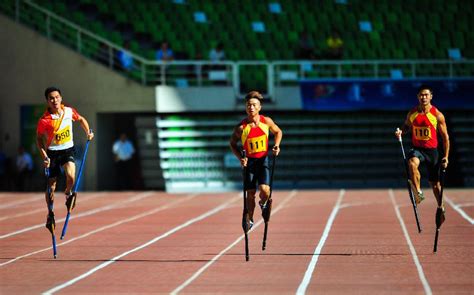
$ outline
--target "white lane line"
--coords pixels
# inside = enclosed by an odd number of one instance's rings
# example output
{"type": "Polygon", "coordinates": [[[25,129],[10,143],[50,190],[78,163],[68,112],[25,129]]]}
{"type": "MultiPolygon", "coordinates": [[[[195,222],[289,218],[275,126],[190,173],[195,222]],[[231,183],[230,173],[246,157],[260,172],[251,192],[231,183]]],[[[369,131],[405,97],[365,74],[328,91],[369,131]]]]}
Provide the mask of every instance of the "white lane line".
{"type": "Polygon", "coordinates": [[[474,219],[469,216],[465,211],[461,209],[461,206],[454,203],[451,199],[446,196],[443,196],[443,197],[451,207],[457,211],[461,216],[472,224],[474,224],[474,219]]]}
{"type": "Polygon", "coordinates": [[[332,225],[339,210],[345,191],[344,189],[341,189],[336,203],[334,206],[332,211],[329,217],[326,225],[320,240],[313,254],[312,259],[309,264],[302,281],[297,289],[296,294],[305,294],[307,288],[311,280],[312,276],[320,255],[322,251],[322,249],[331,229],[332,225]]]}
{"type": "Polygon", "coordinates": [[[242,199],[238,196],[233,198],[225,203],[197,217],[193,218],[161,235],[156,237],[149,241],[137,247],[123,253],[93,268],[79,276],[76,277],[60,285],[54,287],[42,293],[45,294],[52,294],[56,292],[74,284],[79,281],[84,279],[93,274],[101,269],[106,267],[111,264],[125,256],[145,248],[153,244],[162,239],[167,237],[176,232],[210,216],[215,214],[225,208],[230,204],[234,202],[238,199],[242,199]]]}
{"type": "MultiPolygon", "coordinates": [[[[197,194],[192,194],[182,199],[175,201],[170,204],[164,205],[159,207],[142,213],[114,223],[98,228],[94,230],[68,240],[57,245],[57,247],[65,245],[77,240],[87,237],[94,234],[114,227],[126,223],[151,215],[177,205],[182,202],[187,201],[197,196],[197,194]]],[[[23,258],[37,254],[46,251],[51,251],[51,246],[46,248],[42,249],[22,255],[10,260],[0,264],[2,266],[9,264],[23,258]]]]}
{"type": "Polygon", "coordinates": [[[40,194],[36,194],[26,199],[18,200],[13,202],[1,205],[0,204],[0,209],[4,209],[8,208],[15,207],[22,204],[31,202],[33,201],[42,200],[41,196],[43,196],[40,194]]]}
{"type": "Polygon", "coordinates": [[[411,253],[412,257],[417,269],[419,277],[424,289],[425,294],[432,294],[431,288],[427,280],[420,262],[419,261],[416,251],[412,243],[404,222],[400,212],[399,207],[396,202],[394,194],[392,189],[389,189],[389,195],[396,213],[398,219],[411,253]]]}
{"type": "MultiPolygon", "coordinates": [[[[45,208],[42,208],[29,211],[6,216],[0,217],[0,221],[6,220],[9,219],[21,217],[34,214],[40,212],[46,211],[46,205],[45,208]]],[[[81,203],[88,200],[92,199],[104,194],[105,193],[98,193],[96,194],[92,194],[85,197],[81,197],[81,203]]]]}
{"type": "MultiPolygon", "coordinates": [[[[185,288],[192,282],[197,278],[208,268],[220,258],[224,254],[228,251],[238,243],[245,237],[243,233],[241,236],[215,256],[208,262],[197,271],[187,280],[169,294],[177,294],[185,288]]],[[[297,191],[293,190],[285,200],[281,202],[279,206],[272,212],[272,216],[283,208],[284,205],[295,196],[297,191]]],[[[249,233],[255,230],[259,225],[263,223],[263,219],[259,219],[261,220],[257,221],[249,232],[249,233]]]]}
{"type": "MultiPolygon", "coordinates": [[[[131,198],[121,202],[101,207],[91,210],[87,211],[77,214],[71,214],[70,220],[71,220],[91,215],[101,212],[105,211],[133,202],[137,201],[141,199],[146,198],[153,194],[153,192],[143,192],[131,198]]],[[[0,239],[2,239],[16,235],[29,231],[44,227],[44,223],[43,223],[25,228],[6,234],[0,236],[0,239]]],[[[65,220],[65,217],[60,219],[56,220],[56,223],[61,222],[65,220]]]]}
{"type": "Polygon", "coordinates": [[[474,206],[474,203],[465,203],[461,204],[459,204],[456,206],[460,208],[465,207],[470,207],[474,206]]]}

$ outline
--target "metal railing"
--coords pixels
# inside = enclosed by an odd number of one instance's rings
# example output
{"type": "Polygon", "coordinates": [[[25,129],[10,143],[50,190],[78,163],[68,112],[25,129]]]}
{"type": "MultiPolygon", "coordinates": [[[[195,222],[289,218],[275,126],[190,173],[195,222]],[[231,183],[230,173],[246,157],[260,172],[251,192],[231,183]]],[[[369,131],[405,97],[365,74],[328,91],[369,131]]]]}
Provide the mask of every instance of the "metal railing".
{"type": "Polygon", "coordinates": [[[4,12],[14,17],[16,21],[23,23],[44,34],[50,39],[59,42],[75,51],[112,69],[120,72],[124,75],[146,86],[169,85],[180,87],[197,86],[202,87],[219,85],[232,86],[236,96],[240,97],[251,88],[256,88],[272,98],[276,86],[297,86],[300,80],[307,79],[381,78],[389,78],[396,79],[400,78],[435,77],[474,77],[474,60],[369,60],[343,60],[339,61],[315,60],[253,61],[246,60],[213,62],[202,60],[178,60],[168,61],[148,60],[90,31],[85,29],[58,15],[28,0],[15,0],[9,8],[5,5],[1,7],[4,12]],[[119,57],[121,53],[127,54],[130,62],[125,68],[119,57]]]}

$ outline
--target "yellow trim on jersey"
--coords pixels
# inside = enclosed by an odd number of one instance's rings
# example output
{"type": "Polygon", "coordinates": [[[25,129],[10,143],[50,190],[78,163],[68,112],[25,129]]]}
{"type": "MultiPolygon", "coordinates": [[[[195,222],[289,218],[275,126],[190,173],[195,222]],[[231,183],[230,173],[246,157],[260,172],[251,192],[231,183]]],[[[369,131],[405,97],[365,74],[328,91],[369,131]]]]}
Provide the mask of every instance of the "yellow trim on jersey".
{"type": "Polygon", "coordinates": [[[245,145],[245,143],[250,132],[251,128],[252,127],[248,124],[247,124],[244,129],[243,129],[241,138],[242,144],[243,145],[245,145]]]}
{"type": "MultiPolygon", "coordinates": [[[[245,143],[251,130],[251,125],[249,124],[247,124],[243,130],[242,133],[241,139],[242,145],[245,145],[245,143]]],[[[266,123],[259,122],[257,125],[265,134],[268,140],[269,132],[269,125],[265,124],[266,123]]]]}
{"type": "Polygon", "coordinates": [[[269,131],[269,125],[265,124],[261,122],[259,122],[258,125],[266,135],[268,139],[269,131]]]}
{"type": "MultiPolygon", "coordinates": [[[[434,115],[430,112],[429,111],[426,115],[426,116],[430,122],[433,126],[436,131],[437,129],[437,119],[435,115],[434,115]]],[[[409,119],[412,124],[416,118],[421,113],[417,111],[410,115],[409,119]]]]}
{"type": "Polygon", "coordinates": [[[428,112],[427,117],[435,129],[436,131],[437,129],[437,120],[436,116],[431,113],[429,113],[428,112]]]}

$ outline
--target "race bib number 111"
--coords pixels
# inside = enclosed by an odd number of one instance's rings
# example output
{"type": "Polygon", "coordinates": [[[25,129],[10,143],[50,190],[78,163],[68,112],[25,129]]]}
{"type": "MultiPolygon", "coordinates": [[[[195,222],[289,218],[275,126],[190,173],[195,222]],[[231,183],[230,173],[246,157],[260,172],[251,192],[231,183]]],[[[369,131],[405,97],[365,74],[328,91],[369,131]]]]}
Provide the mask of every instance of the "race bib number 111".
{"type": "Polygon", "coordinates": [[[263,135],[258,137],[248,139],[248,141],[249,153],[253,154],[254,153],[260,152],[264,152],[267,150],[266,137],[267,136],[263,135]]]}

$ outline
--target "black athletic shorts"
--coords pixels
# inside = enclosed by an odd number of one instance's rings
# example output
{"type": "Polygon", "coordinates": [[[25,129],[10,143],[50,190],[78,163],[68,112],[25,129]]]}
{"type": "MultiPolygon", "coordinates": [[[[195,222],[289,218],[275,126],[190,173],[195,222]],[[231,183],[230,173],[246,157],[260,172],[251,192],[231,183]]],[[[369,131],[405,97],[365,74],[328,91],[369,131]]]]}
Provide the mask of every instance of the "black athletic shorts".
{"type": "Polygon", "coordinates": [[[269,185],[270,181],[269,160],[267,156],[260,158],[248,158],[247,167],[247,173],[245,181],[245,190],[257,190],[257,185],[265,184],[269,185]]]}
{"type": "Polygon", "coordinates": [[[61,172],[61,167],[68,162],[75,162],[74,156],[75,154],[75,149],[76,148],[72,147],[70,148],[56,151],[50,150],[47,151],[47,154],[50,159],[49,178],[53,178],[59,176],[61,172]]]}
{"type": "Polygon", "coordinates": [[[439,155],[437,149],[431,149],[414,147],[409,151],[408,155],[408,159],[415,157],[419,159],[421,163],[425,163],[428,173],[428,180],[431,182],[439,182],[439,155]]]}

